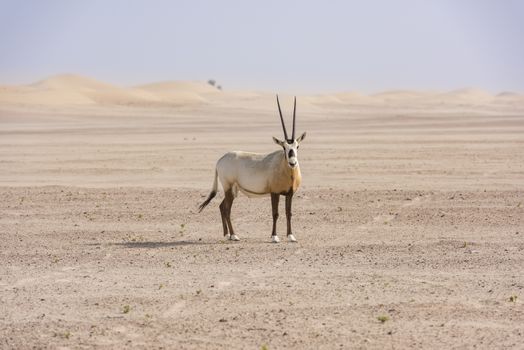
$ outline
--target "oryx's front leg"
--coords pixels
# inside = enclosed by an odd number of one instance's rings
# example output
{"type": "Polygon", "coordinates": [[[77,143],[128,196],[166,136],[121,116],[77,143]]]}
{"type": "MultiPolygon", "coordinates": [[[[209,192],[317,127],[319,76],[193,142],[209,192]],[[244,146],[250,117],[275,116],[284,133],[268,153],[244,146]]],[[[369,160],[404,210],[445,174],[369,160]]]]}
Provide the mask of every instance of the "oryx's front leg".
{"type": "Polygon", "coordinates": [[[272,242],[277,243],[279,242],[279,239],[277,235],[276,229],[277,221],[279,216],[278,211],[278,207],[280,194],[275,193],[271,193],[272,216],[273,218],[272,238],[272,242]]]}
{"type": "Polygon", "coordinates": [[[297,241],[292,233],[291,224],[291,220],[292,214],[291,210],[293,193],[290,191],[286,196],[286,209],[287,229],[287,236],[290,242],[297,242],[297,241]]]}

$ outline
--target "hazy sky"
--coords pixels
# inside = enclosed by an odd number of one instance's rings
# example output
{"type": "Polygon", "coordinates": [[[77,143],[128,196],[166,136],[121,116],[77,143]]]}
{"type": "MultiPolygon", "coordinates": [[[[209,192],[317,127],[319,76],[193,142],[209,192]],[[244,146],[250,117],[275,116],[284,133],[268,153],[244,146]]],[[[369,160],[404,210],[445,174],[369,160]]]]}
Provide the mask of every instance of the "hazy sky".
{"type": "Polygon", "coordinates": [[[29,83],[54,74],[67,72],[76,73],[122,85],[127,85],[166,80],[206,80],[212,77],[226,88],[245,88],[294,92],[309,92],[357,90],[371,92],[394,88],[450,89],[468,86],[482,87],[494,92],[505,90],[524,91],[524,1],[496,0],[417,0],[303,1],[194,0],[190,1],[32,0],[0,0],[0,83],[29,83]]]}

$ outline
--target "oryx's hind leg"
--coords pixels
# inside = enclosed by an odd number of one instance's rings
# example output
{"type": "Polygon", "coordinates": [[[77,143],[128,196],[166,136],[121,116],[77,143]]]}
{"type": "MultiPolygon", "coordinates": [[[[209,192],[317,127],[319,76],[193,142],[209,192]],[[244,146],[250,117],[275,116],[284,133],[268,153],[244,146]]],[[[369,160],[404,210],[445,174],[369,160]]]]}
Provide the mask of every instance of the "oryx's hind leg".
{"type": "Polygon", "coordinates": [[[279,216],[278,211],[278,207],[280,194],[276,193],[271,193],[272,216],[273,220],[273,225],[271,238],[273,243],[278,243],[279,241],[276,228],[277,222],[279,216]]]}
{"type": "Polygon", "coordinates": [[[230,233],[229,239],[234,241],[238,241],[239,239],[237,235],[234,232],[231,221],[231,214],[232,204],[235,197],[232,189],[230,189],[225,192],[225,211],[226,215],[225,215],[228,228],[229,228],[229,235],[230,233]]]}
{"type": "Polygon", "coordinates": [[[286,209],[287,229],[287,236],[289,241],[292,242],[297,242],[297,241],[292,233],[291,224],[291,219],[292,215],[291,210],[293,193],[291,192],[287,194],[286,195],[286,209]]]}
{"type": "Polygon", "coordinates": [[[219,206],[220,210],[223,227],[224,235],[225,238],[226,236],[228,240],[229,239],[229,235],[226,217],[226,200],[224,199],[219,206]]]}

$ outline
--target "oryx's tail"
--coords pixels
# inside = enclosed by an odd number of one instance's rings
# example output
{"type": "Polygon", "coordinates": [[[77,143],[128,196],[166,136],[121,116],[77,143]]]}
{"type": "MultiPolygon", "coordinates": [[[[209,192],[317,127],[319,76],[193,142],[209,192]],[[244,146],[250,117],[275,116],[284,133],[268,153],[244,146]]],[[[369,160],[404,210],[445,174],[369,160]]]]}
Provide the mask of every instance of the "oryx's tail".
{"type": "Polygon", "coordinates": [[[211,201],[216,195],[217,194],[218,182],[217,183],[218,173],[216,169],[215,170],[215,175],[212,189],[206,200],[199,206],[199,212],[201,212],[211,201]]]}

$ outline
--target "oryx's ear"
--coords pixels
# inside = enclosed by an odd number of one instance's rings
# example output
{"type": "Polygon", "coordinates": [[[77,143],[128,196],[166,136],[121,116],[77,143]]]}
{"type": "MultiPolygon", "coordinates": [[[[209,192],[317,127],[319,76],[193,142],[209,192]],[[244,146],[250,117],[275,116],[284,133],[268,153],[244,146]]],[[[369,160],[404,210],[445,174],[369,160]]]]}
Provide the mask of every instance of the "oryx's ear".
{"type": "Polygon", "coordinates": [[[277,144],[283,147],[284,142],[279,140],[280,139],[278,139],[274,137],[273,136],[273,141],[277,144]]]}
{"type": "Polygon", "coordinates": [[[297,139],[297,143],[299,143],[304,140],[306,136],[306,132],[305,132],[297,139]]]}

